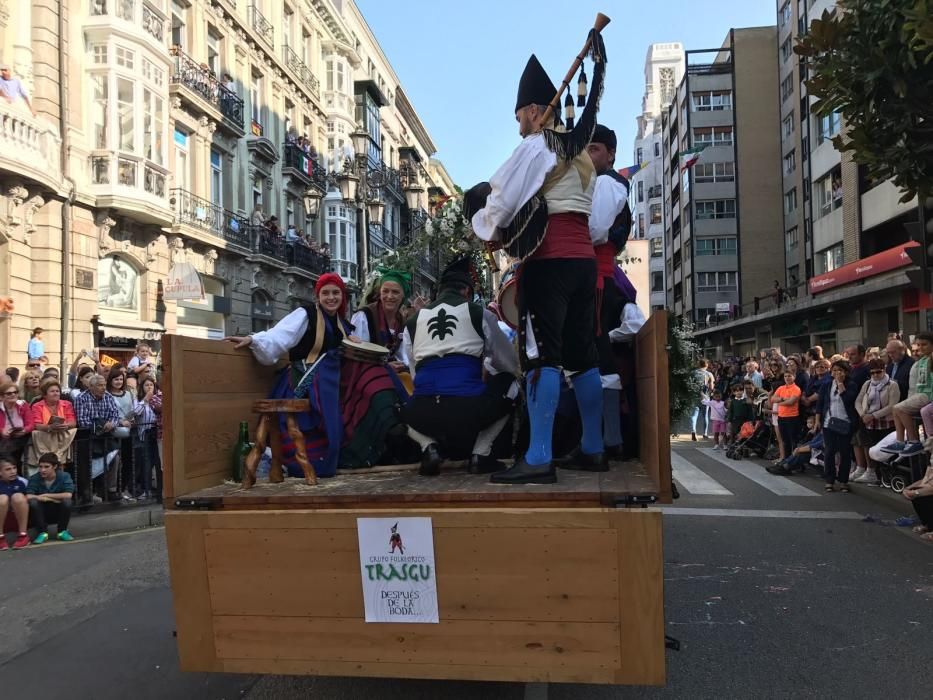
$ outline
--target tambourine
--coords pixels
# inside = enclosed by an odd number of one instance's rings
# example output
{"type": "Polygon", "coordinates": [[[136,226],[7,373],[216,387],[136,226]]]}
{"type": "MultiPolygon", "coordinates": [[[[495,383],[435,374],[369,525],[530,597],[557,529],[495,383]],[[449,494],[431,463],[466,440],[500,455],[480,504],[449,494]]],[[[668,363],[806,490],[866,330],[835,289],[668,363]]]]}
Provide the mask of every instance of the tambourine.
{"type": "Polygon", "coordinates": [[[383,346],[365,341],[355,342],[346,338],[342,340],[342,354],[344,358],[369,364],[385,364],[390,354],[390,350],[383,346]]]}

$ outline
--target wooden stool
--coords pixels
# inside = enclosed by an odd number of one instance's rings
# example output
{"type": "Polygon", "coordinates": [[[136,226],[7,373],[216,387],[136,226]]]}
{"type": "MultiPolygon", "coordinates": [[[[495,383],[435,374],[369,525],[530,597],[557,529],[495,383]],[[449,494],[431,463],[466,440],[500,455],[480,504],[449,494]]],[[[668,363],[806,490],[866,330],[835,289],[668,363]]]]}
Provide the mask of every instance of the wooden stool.
{"type": "Polygon", "coordinates": [[[279,414],[285,414],[288,433],[294,443],[297,461],[304,471],[306,483],[314,486],[317,482],[317,476],[308,458],[304,437],[297,424],[295,414],[310,411],[310,402],[306,399],[284,399],[282,400],[258,400],[253,405],[253,412],[261,415],[256,437],[256,441],[245,461],[242,482],[243,488],[250,488],[256,483],[256,470],[267,445],[271,446],[272,460],[269,476],[269,483],[279,483],[285,480],[282,466],[282,450],[279,420],[279,414]]]}

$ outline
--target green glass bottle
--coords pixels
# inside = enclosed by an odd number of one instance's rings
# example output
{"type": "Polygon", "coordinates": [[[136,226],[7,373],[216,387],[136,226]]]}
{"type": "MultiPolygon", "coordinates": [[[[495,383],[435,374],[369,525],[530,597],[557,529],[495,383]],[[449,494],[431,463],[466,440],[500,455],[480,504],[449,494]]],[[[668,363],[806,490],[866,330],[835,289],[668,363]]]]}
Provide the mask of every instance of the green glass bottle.
{"type": "Polygon", "coordinates": [[[245,461],[252,447],[249,441],[247,421],[241,421],[240,423],[238,439],[234,447],[232,458],[232,479],[238,483],[242,481],[245,461]]]}

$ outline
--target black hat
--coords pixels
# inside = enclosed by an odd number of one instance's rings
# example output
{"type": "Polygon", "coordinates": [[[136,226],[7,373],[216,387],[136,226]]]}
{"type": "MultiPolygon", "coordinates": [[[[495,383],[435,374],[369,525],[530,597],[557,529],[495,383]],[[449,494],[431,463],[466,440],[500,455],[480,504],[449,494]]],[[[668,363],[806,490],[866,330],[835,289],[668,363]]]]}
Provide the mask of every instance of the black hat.
{"type": "Polygon", "coordinates": [[[458,285],[463,285],[472,288],[474,288],[472,259],[468,256],[460,256],[448,264],[441,274],[440,283],[441,286],[458,285]]]}
{"type": "Polygon", "coordinates": [[[597,124],[590,140],[591,143],[600,143],[606,146],[607,150],[616,150],[617,146],[617,139],[614,131],[603,125],[597,124]]]}
{"type": "Polygon", "coordinates": [[[557,90],[546,72],[534,54],[532,54],[527,63],[521,77],[518,89],[515,111],[531,104],[548,105],[555,97],[557,90]]]}

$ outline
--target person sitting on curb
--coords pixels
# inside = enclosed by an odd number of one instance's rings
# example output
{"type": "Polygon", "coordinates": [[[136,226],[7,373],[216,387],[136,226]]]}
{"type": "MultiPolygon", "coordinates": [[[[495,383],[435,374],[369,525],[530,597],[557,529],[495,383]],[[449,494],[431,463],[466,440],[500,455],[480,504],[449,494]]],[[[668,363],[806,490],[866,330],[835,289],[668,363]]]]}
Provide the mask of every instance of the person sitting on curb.
{"type": "MultiPolygon", "coordinates": [[[[29,540],[27,532],[29,511],[26,495],[26,486],[18,476],[16,465],[7,458],[0,458],[0,530],[3,530],[8,512],[11,508],[17,520],[18,535],[13,545],[13,549],[22,549],[29,545],[29,540]]],[[[0,537],[0,550],[8,549],[9,547],[4,531],[0,537]]]]}
{"type": "Polygon", "coordinates": [[[48,521],[53,520],[57,523],[57,539],[66,542],[74,540],[68,530],[75,486],[71,476],[63,470],[56,453],[45,453],[39,457],[39,471],[30,478],[26,490],[30,517],[38,532],[32,544],[42,544],[48,540],[47,525],[48,521]]]}

